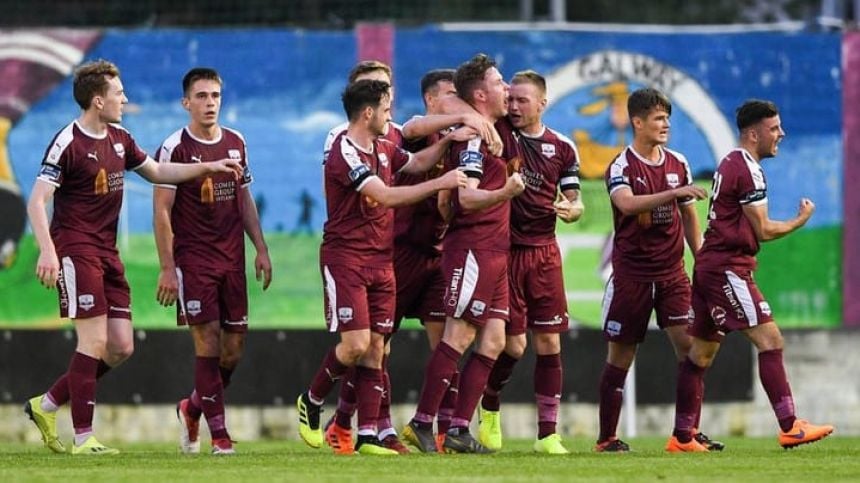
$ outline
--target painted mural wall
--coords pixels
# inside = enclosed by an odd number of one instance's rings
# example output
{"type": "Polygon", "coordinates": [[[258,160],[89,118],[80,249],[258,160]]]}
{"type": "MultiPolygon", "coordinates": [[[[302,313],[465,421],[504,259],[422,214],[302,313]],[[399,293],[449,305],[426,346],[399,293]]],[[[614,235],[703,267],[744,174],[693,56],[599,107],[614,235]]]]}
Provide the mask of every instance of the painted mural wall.
{"type": "MultiPolygon", "coordinates": [[[[588,209],[582,223],[560,229],[571,315],[585,325],[598,325],[606,242],[611,226],[608,198],[600,178],[608,161],[632,139],[626,112],[626,95],[639,87],[652,86],[667,92],[674,106],[670,147],[686,154],[700,183],[707,185],[717,162],[735,143],[734,108],[751,96],[776,101],[787,133],[778,157],[765,162],[771,218],[793,217],[800,197],[812,197],[818,209],[806,229],[763,248],[757,279],[782,325],[838,327],[842,320],[842,277],[843,173],[841,36],[830,34],[772,33],[695,34],[549,31],[448,31],[432,28],[395,29],[391,48],[395,79],[395,118],[401,122],[423,111],[418,82],[427,69],[456,66],[479,51],[493,56],[506,79],[519,70],[534,69],[548,77],[550,104],[544,118],[546,124],[572,137],[582,154],[583,193],[588,209]]],[[[339,101],[347,73],[358,57],[358,41],[352,32],[257,30],[161,30],[101,32],[97,41],[75,47],[83,59],[106,58],[118,63],[131,105],[123,122],[143,148],[153,152],[167,135],[186,123],[187,115],[180,104],[182,74],[195,65],[216,67],[225,80],[221,121],[245,133],[254,178],[253,191],[261,207],[263,225],[273,245],[289,251],[306,244],[308,254],[315,255],[316,238],[290,235],[308,221],[313,230],[319,230],[324,220],[320,161],[326,131],[344,119],[339,101]]],[[[78,114],[67,79],[55,81],[45,93],[24,103],[15,121],[4,124],[0,110],[0,140],[8,147],[6,183],[27,196],[46,145],[54,133],[78,114]]],[[[304,258],[307,271],[287,260],[275,270],[282,275],[282,294],[257,301],[261,326],[278,324],[321,327],[321,298],[316,260],[304,258]],[[298,297],[317,297],[298,317],[283,316],[298,305],[281,305],[281,297],[296,297],[284,276],[307,274],[298,297]]],[[[42,312],[32,317],[14,301],[13,289],[28,293],[34,257],[31,239],[25,237],[19,249],[5,258],[6,269],[0,272],[0,320],[4,324],[31,323],[49,326],[56,323],[56,302],[44,291],[31,290],[42,312]]],[[[158,270],[151,244],[141,240],[151,238],[151,188],[141,179],[129,174],[126,200],[127,240],[122,256],[158,270]]],[[[31,64],[69,50],[47,33],[0,32],[0,40],[21,51],[23,44],[43,54],[18,55],[31,64]]],[[[170,311],[141,308],[147,316],[142,323],[157,327],[173,325],[170,311]]],[[[10,75],[28,76],[26,69],[7,70],[0,88],[0,106],[22,96],[8,90],[10,75]]],[[[132,279],[138,307],[152,305],[149,285],[139,290],[132,279]]],[[[0,67],[17,57],[0,48],[0,67]]]]}

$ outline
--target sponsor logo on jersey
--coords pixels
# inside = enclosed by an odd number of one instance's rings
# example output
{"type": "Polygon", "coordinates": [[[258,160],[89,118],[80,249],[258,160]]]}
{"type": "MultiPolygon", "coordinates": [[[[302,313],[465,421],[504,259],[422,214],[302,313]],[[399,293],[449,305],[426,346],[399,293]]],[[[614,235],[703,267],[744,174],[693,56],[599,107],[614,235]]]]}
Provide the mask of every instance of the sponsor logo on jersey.
{"type": "Polygon", "coordinates": [[[123,158],[125,157],[125,149],[123,144],[121,143],[113,143],[113,148],[116,153],[118,157],[123,158]]]}
{"type": "Polygon", "coordinates": [[[86,311],[91,310],[94,306],[94,295],[90,294],[82,294],[78,296],[78,306],[82,309],[86,311]]]}
{"type": "Polygon", "coordinates": [[[389,162],[387,155],[384,153],[379,153],[378,156],[378,160],[381,166],[386,167],[388,166],[389,162]]]}
{"type": "Polygon", "coordinates": [[[237,149],[228,149],[228,157],[231,159],[241,159],[241,151],[237,149]]]}
{"type": "Polygon", "coordinates": [[[338,316],[338,320],[342,323],[347,323],[352,320],[354,316],[354,312],[352,307],[340,307],[337,312],[338,316]]]}
{"type": "Polygon", "coordinates": [[[667,173],[666,176],[667,182],[671,188],[675,188],[679,186],[680,183],[678,174],[676,173],[667,173]]]}
{"type": "Polygon", "coordinates": [[[470,310],[473,316],[478,317],[484,313],[486,309],[486,303],[482,301],[478,300],[474,300],[471,305],[470,310]]]}
{"type": "Polygon", "coordinates": [[[106,195],[108,192],[108,179],[106,171],[104,168],[100,168],[98,172],[94,181],[94,194],[99,195],[106,195]]]}
{"type": "Polygon", "coordinates": [[[605,325],[605,332],[613,337],[618,336],[621,332],[622,326],[620,322],[612,320],[608,320],[605,325]]]}
{"type": "Polygon", "coordinates": [[[200,300],[189,300],[186,304],[187,311],[190,315],[195,316],[202,312],[202,305],[200,300]]]}
{"type": "Polygon", "coordinates": [[[762,314],[767,316],[771,315],[772,312],[768,302],[764,301],[760,301],[759,304],[759,308],[762,314]]]}
{"type": "Polygon", "coordinates": [[[554,144],[544,143],[542,143],[541,146],[542,154],[547,157],[551,157],[555,155],[556,153],[556,148],[554,144]]]}

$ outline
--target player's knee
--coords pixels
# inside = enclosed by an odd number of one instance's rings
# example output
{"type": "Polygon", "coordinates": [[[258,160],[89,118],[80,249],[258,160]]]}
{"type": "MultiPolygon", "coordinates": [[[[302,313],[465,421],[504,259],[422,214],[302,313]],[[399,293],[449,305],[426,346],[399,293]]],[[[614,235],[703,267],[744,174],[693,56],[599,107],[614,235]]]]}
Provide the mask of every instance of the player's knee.
{"type": "Polygon", "coordinates": [[[370,339],[359,338],[357,339],[351,339],[347,341],[343,341],[338,356],[342,356],[342,362],[346,363],[349,365],[353,365],[357,362],[367,353],[370,346],[370,339]]]}
{"type": "Polygon", "coordinates": [[[521,359],[525,351],[526,346],[526,342],[525,335],[521,337],[509,337],[506,342],[504,350],[508,355],[515,359],[521,359]]]}
{"type": "Polygon", "coordinates": [[[131,357],[135,351],[133,340],[129,340],[110,348],[108,355],[112,360],[107,362],[109,365],[114,366],[123,362],[131,357]]]}
{"type": "Polygon", "coordinates": [[[536,353],[540,355],[546,355],[559,354],[561,351],[559,334],[553,333],[538,333],[534,335],[533,342],[536,353]]]}

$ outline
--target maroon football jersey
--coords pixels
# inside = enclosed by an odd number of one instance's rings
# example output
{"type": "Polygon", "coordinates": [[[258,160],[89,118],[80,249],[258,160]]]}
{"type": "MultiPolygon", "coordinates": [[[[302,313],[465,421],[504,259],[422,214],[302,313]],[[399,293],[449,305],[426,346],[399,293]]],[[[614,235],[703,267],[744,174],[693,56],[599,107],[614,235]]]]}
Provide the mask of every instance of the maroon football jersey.
{"type": "Polygon", "coordinates": [[[50,231],[59,256],[76,255],[103,255],[117,253],[116,240],[118,219],[123,199],[124,170],[137,170],[149,159],[146,153],[140,149],[129,132],[118,125],[108,125],[106,134],[99,136],[86,132],[75,120],[61,130],[53,139],[46,151],[37,179],[52,184],[57,188],[54,194],[54,210],[50,231]]]}
{"type": "MultiPolygon", "coordinates": [[[[670,202],[659,206],[648,212],[637,215],[624,216],[613,203],[614,239],[612,261],[614,274],[636,281],[655,281],[667,279],[683,269],[684,236],[677,198],[670,202]]],[[[627,188],[631,189],[634,195],[648,195],[692,184],[692,176],[686,158],[677,152],[661,147],[661,160],[655,163],[642,157],[629,146],[607,167],[605,179],[610,196],[615,190],[627,188]]],[[[691,199],[682,203],[695,202],[691,199]]]]}
{"type": "Polygon", "coordinates": [[[391,185],[392,173],[402,168],[411,159],[411,154],[383,139],[374,140],[371,151],[366,151],[355,143],[344,132],[336,137],[324,166],[324,183],[328,219],[323,226],[323,240],[320,252],[320,263],[328,265],[351,265],[369,267],[390,267],[392,263],[393,245],[393,210],[359,192],[371,178],[377,177],[387,185],[391,185]]]}
{"type": "MultiPolygon", "coordinates": [[[[452,199],[453,217],[449,225],[444,244],[444,250],[476,249],[506,251],[510,248],[510,202],[506,201],[482,210],[468,212],[463,210],[459,202],[459,190],[452,190],[452,199]]],[[[504,151],[501,157],[494,156],[480,137],[469,141],[452,143],[445,165],[446,170],[459,169],[469,177],[480,179],[478,189],[490,191],[502,188],[506,185],[508,164],[517,165],[521,163],[518,142],[512,127],[505,117],[495,124],[504,144],[504,151]]]]}
{"type": "Polygon", "coordinates": [[[178,185],[159,185],[176,190],[174,202],[171,213],[171,224],[173,231],[174,260],[177,265],[202,266],[217,268],[243,270],[245,265],[243,206],[241,191],[253,181],[248,165],[246,144],[241,134],[222,126],[220,138],[210,141],[196,138],[185,128],[176,131],[165,140],[157,152],[158,162],[189,164],[211,162],[226,158],[238,160],[244,169],[242,178],[237,181],[231,173],[210,174],[178,185]]]}
{"type": "Polygon", "coordinates": [[[558,187],[562,190],[579,189],[579,157],[574,143],[568,138],[546,126],[539,135],[531,136],[519,132],[519,142],[522,161],[519,171],[525,184],[525,191],[511,201],[511,241],[512,245],[531,246],[544,246],[555,242],[556,215],[553,205],[557,197],[558,187]]]}
{"type": "Polygon", "coordinates": [[[708,218],[708,223],[702,247],[696,256],[695,269],[707,271],[723,271],[730,268],[736,268],[752,270],[756,268],[756,256],[760,245],[750,222],[743,212],[743,205],[755,205],[767,203],[766,181],[764,173],[759,163],[744,149],[735,149],[726,155],[719,164],[714,176],[708,218]]]}
{"type": "MultiPolygon", "coordinates": [[[[433,195],[420,202],[395,209],[394,230],[395,244],[402,244],[407,245],[414,250],[433,256],[440,254],[442,242],[447,226],[438,209],[438,197],[433,195]]],[[[425,173],[413,174],[400,172],[394,174],[394,184],[398,186],[405,186],[414,185],[437,177],[444,171],[445,153],[436,166],[425,173]]],[[[405,148],[411,152],[417,152],[439,141],[444,134],[438,133],[418,140],[405,142],[405,148]]]]}
{"type": "MultiPolygon", "coordinates": [[[[323,164],[327,160],[335,140],[339,136],[347,131],[349,124],[347,121],[333,128],[328,133],[324,143],[323,164]]],[[[401,125],[393,122],[388,122],[386,125],[386,132],[380,138],[387,140],[396,146],[403,147],[404,141],[401,125]]]]}

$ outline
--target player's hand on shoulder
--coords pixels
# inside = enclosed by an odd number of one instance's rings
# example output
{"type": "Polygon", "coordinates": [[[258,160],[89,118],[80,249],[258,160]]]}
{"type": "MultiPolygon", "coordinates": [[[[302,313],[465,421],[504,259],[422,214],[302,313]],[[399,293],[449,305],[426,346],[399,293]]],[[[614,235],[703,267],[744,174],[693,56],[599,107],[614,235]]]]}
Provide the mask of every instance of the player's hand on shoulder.
{"type": "Polygon", "coordinates": [[[164,306],[170,306],[174,304],[178,296],[178,278],[175,270],[167,269],[159,271],[158,281],[156,297],[159,303],[164,306]]]}
{"type": "Polygon", "coordinates": [[[59,261],[55,251],[51,250],[49,251],[41,251],[36,266],[36,275],[41,284],[47,288],[50,289],[55,287],[59,276],[59,261]]]}
{"type": "Polygon", "coordinates": [[[519,173],[516,172],[507,178],[505,189],[507,191],[511,198],[520,194],[524,191],[525,187],[524,181],[519,173]]]}
{"type": "Polygon", "coordinates": [[[499,134],[492,123],[478,113],[465,115],[463,125],[475,129],[479,136],[483,139],[487,146],[490,153],[497,157],[502,155],[503,151],[503,143],[499,134]]]}
{"type": "Polygon", "coordinates": [[[217,173],[217,172],[232,173],[235,179],[240,179],[244,171],[243,167],[238,159],[225,158],[211,163],[208,163],[212,169],[212,172],[217,173]]]}
{"type": "Polygon", "coordinates": [[[706,190],[696,185],[685,185],[674,190],[676,198],[701,200],[706,199],[708,195],[706,190]]]}
{"type": "Polygon", "coordinates": [[[467,141],[479,136],[479,132],[474,128],[470,126],[462,126],[449,133],[448,135],[451,140],[456,142],[460,142],[467,141]]]}

